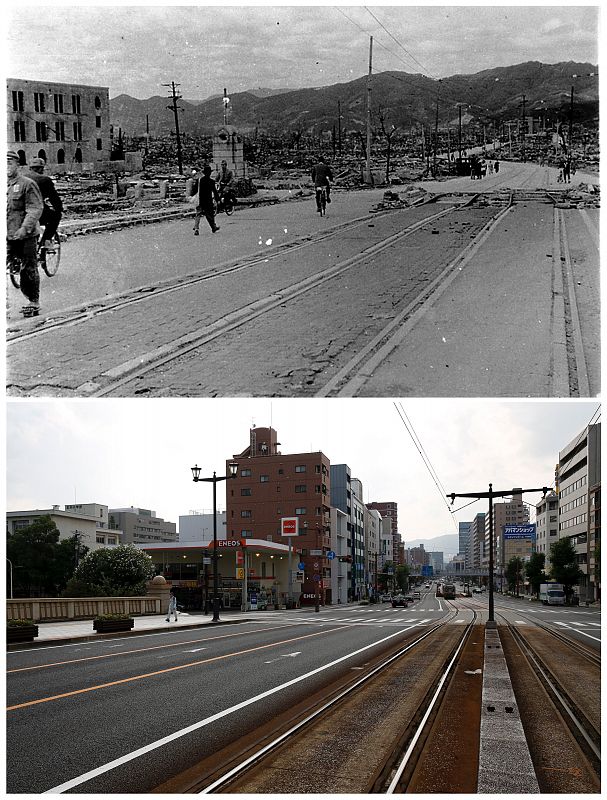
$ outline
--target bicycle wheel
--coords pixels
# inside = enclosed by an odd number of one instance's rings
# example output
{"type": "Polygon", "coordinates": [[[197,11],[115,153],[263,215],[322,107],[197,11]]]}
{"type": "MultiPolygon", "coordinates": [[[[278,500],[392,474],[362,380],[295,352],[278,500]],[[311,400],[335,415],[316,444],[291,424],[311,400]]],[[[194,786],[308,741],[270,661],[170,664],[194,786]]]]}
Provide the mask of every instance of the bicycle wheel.
{"type": "Polygon", "coordinates": [[[229,216],[233,213],[234,209],[234,207],[230,199],[229,198],[225,198],[223,202],[223,209],[225,212],[227,216],[229,216]]]}
{"type": "Polygon", "coordinates": [[[22,262],[20,258],[14,256],[8,257],[7,255],[7,267],[9,274],[11,282],[15,288],[20,289],[20,274],[22,266],[22,262]]]}
{"type": "Polygon", "coordinates": [[[51,241],[51,246],[49,247],[39,249],[39,253],[40,261],[44,271],[48,277],[54,276],[57,272],[59,267],[61,252],[61,245],[59,237],[57,233],[55,233],[51,241]]]}
{"type": "Polygon", "coordinates": [[[321,206],[322,210],[321,215],[326,215],[326,207],[327,203],[326,200],[326,191],[323,189],[321,196],[321,206]]]}

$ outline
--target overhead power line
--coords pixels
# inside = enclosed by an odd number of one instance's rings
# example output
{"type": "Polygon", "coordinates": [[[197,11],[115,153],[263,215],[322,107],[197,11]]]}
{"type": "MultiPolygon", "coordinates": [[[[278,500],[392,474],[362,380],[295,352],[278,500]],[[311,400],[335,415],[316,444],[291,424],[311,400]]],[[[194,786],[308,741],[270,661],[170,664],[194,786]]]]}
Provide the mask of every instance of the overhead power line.
{"type": "Polygon", "coordinates": [[[398,414],[421,457],[447,509],[451,515],[452,520],[457,531],[457,526],[446,498],[447,494],[422,444],[404,410],[401,405],[395,402],[394,405],[398,414]]]}
{"type": "Polygon", "coordinates": [[[371,10],[367,7],[364,8],[382,28],[393,40],[407,55],[411,59],[421,68],[423,72],[434,79],[438,79],[438,77],[433,75],[416,57],[405,48],[385,26],[371,10]]]}
{"type": "MultiPolygon", "coordinates": [[[[338,12],[363,33],[368,36],[375,36],[349,16],[339,7],[335,7],[338,12]]],[[[412,65],[406,61],[397,53],[392,50],[380,41],[376,40],[378,45],[387,52],[402,63],[408,68],[411,69],[412,65]]],[[[413,61],[417,61],[413,56],[409,56],[413,61]]],[[[400,45],[402,48],[406,52],[405,48],[400,45]]],[[[426,75],[427,78],[432,76],[426,75]]],[[[417,64],[420,66],[418,61],[417,64]]]]}

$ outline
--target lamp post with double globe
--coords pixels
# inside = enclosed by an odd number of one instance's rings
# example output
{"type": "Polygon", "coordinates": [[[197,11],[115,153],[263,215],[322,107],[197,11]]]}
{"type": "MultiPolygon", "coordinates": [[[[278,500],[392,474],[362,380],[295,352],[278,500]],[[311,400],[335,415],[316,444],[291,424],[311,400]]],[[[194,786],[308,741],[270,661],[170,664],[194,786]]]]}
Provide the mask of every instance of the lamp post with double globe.
{"type": "Polygon", "coordinates": [[[224,476],[218,476],[213,471],[213,476],[208,478],[200,478],[201,468],[196,465],[191,468],[194,482],[209,482],[213,484],[213,553],[212,557],[213,563],[213,582],[214,580],[212,605],[213,609],[213,622],[219,622],[218,571],[217,530],[217,514],[216,487],[219,482],[236,477],[238,469],[238,464],[234,462],[228,464],[229,474],[224,476]]]}

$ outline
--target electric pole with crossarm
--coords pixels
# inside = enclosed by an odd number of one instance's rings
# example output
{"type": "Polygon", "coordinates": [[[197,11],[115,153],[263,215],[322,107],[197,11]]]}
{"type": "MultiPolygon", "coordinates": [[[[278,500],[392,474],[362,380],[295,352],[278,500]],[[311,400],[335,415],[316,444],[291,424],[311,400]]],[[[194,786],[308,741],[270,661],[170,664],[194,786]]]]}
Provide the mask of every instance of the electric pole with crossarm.
{"type": "Polygon", "coordinates": [[[504,491],[494,491],[490,482],[488,492],[462,493],[452,493],[447,495],[451,500],[452,506],[456,497],[463,498],[475,498],[477,499],[488,498],[489,502],[489,612],[487,628],[493,628],[497,627],[495,622],[494,613],[493,578],[494,566],[494,557],[493,559],[494,547],[493,514],[493,498],[516,495],[533,492],[542,492],[544,497],[551,489],[548,487],[529,489],[523,489],[517,488],[504,491]]]}

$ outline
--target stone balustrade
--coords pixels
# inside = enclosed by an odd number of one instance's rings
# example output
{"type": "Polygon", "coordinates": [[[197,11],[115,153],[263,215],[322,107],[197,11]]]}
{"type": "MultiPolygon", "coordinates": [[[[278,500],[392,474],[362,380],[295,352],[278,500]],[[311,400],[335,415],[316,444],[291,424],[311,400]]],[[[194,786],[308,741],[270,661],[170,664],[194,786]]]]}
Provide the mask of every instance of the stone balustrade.
{"type": "Polygon", "coordinates": [[[94,619],[98,614],[123,613],[135,616],[160,614],[167,610],[162,607],[162,598],[158,596],[139,596],[137,597],[97,597],[75,598],[23,598],[6,600],[7,619],[31,619],[35,622],[48,622],[65,620],[94,619]]]}

